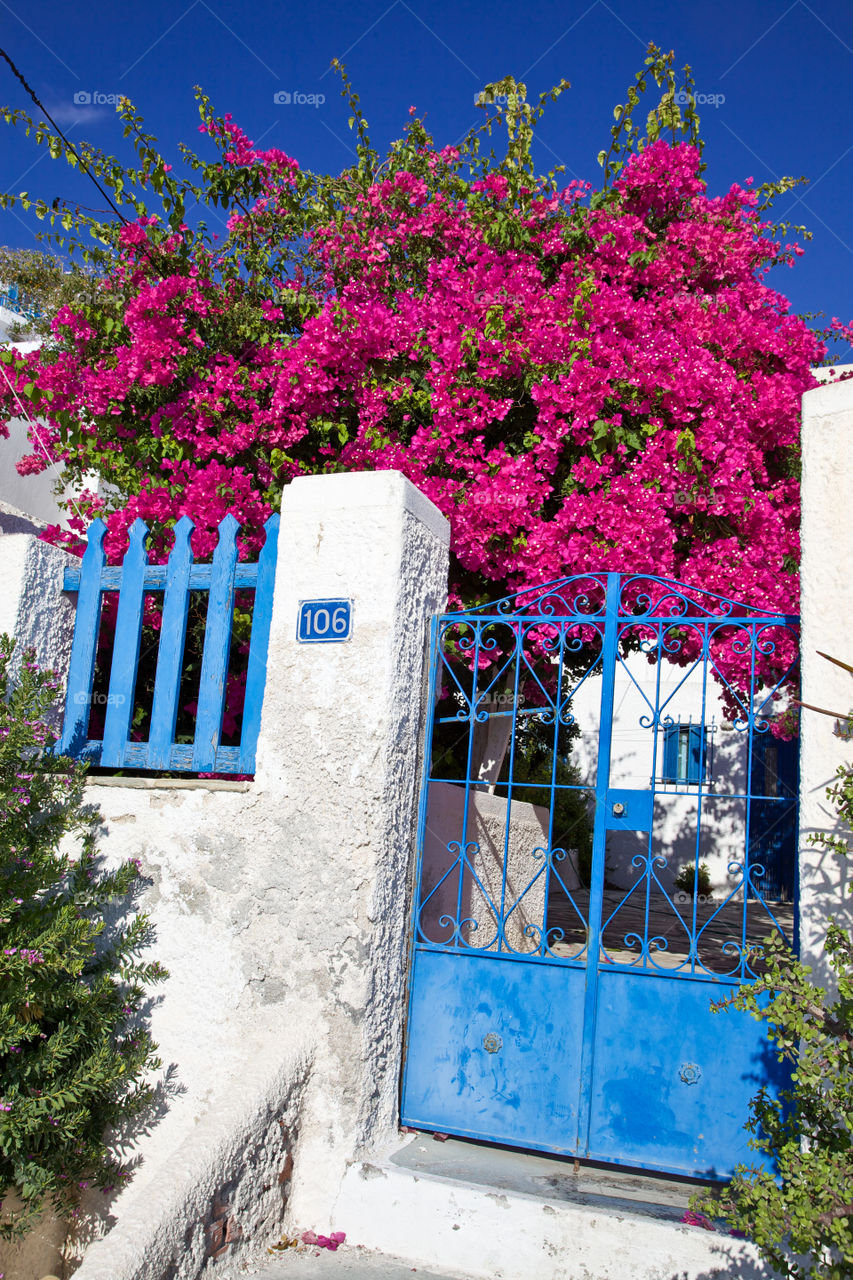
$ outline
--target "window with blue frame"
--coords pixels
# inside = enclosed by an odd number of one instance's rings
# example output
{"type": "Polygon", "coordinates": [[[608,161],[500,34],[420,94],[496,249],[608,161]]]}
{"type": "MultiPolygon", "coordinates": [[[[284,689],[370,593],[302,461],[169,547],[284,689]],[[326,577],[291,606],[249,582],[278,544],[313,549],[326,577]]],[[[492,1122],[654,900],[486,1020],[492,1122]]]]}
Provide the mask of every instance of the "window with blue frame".
{"type": "Polygon", "coordinates": [[[698,785],[707,780],[709,773],[708,764],[709,758],[708,733],[703,724],[683,723],[674,723],[663,727],[663,757],[662,782],[675,784],[698,785]]]}

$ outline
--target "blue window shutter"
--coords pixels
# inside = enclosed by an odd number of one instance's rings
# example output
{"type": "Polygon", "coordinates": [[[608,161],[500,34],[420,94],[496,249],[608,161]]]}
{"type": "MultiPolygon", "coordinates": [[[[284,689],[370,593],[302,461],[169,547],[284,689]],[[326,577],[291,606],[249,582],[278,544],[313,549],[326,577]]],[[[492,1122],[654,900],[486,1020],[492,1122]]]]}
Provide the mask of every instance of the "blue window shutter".
{"type": "MultiPolygon", "coordinates": [[[[705,733],[703,725],[691,725],[685,727],[688,738],[687,769],[687,776],[683,780],[690,784],[698,784],[703,782],[705,761],[703,757],[706,751],[705,733]]],[[[682,731],[686,731],[683,726],[682,731]]]]}
{"type": "Polygon", "coordinates": [[[663,774],[662,781],[667,782],[678,782],[678,764],[680,729],[678,724],[664,726],[663,755],[663,774]]]}
{"type": "Polygon", "coordinates": [[[780,782],[779,794],[787,798],[797,798],[799,791],[799,740],[795,739],[790,741],[778,740],[778,763],[780,782]]]}
{"type": "Polygon", "coordinates": [[[662,782],[667,783],[699,785],[708,777],[708,745],[707,732],[702,724],[677,723],[664,726],[663,743],[662,782]]]}

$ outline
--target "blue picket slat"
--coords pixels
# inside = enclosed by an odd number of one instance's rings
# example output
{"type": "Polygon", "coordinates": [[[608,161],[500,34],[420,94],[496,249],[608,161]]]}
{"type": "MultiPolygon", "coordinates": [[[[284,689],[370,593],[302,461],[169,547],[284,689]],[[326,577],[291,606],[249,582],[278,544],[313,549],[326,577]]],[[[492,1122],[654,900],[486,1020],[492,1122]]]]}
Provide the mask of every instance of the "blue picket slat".
{"type": "Polygon", "coordinates": [[[138,517],[131,526],[129,546],[123,561],[122,577],[109,686],[101,764],[119,768],[123,765],[130,729],[139,653],[144,593],[144,574],[147,562],[146,542],[149,528],[138,517]]]}
{"type": "Polygon", "coordinates": [[[87,545],[79,572],[77,609],[67,686],[63,733],[57,748],[59,753],[78,755],[86,743],[100,616],[101,594],[101,576],[104,560],[103,541],[107,529],[101,519],[95,519],[89,527],[87,545]]]}
{"type": "Polygon", "coordinates": [[[224,706],[232,624],[234,580],[237,557],[236,536],[240,526],[230,512],[219,525],[219,540],[213,558],[197,712],[192,767],[194,771],[211,771],[215,769],[217,748],[219,744],[224,706]]]}
{"type": "Polygon", "coordinates": [[[153,769],[169,769],[177,716],[189,600],[189,585],[193,558],[190,539],[195,523],[185,515],[177,522],[174,532],[174,545],[168,561],[155,682],[147,765],[153,769]]]}
{"type": "Polygon", "coordinates": [[[238,522],[228,514],[219,526],[219,541],[211,564],[195,565],[191,549],[192,520],[185,516],[176,524],[174,547],[166,565],[148,565],[146,552],[147,528],[140,519],[131,527],[128,551],[121,567],[105,565],[102,545],[106,529],[99,519],[90,526],[87,551],[79,568],[65,568],[64,589],[79,592],[62,739],[57,749],[109,767],[248,773],[254,770],[265,680],[277,557],[279,518],[276,514],[265,523],[266,540],[257,564],[237,561],[238,522]],[[240,748],[220,746],[232,627],[234,590],[254,587],[255,597],[247,675],[243,729],[240,748]],[[174,743],[186,638],[189,597],[192,590],[207,590],[208,602],[194,744],[174,743]],[[163,609],[148,742],[130,742],[145,594],[163,590],[163,609]],[[87,737],[100,621],[100,601],[104,590],[118,590],[119,600],[103,742],[87,737]]]}
{"type": "Polygon", "coordinates": [[[265,684],[276,569],[280,518],[278,514],[274,514],[265,522],[266,538],[259,557],[253,614],[242,726],[239,772],[254,773],[256,754],[265,684]]]}

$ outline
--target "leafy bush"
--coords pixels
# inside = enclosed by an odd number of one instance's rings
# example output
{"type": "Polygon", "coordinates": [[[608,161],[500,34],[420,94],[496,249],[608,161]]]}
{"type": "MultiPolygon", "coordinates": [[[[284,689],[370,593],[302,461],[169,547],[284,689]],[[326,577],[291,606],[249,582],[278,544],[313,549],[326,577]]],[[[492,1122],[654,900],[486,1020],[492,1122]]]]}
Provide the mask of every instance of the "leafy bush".
{"type": "Polygon", "coordinates": [[[693,897],[697,891],[700,897],[710,897],[712,889],[709,869],[707,863],[703,862],[698,865],[698,872],[694,863],[690,863],[681,868],[674,882],[676,888],[693,897]]]}
{"type": "Polygon", "coordinates": [[[102,910],[111,902],[127,905],[140,868],[131,860],[108,872],[98,868],[95,839],[96,812],[82,801],[85,767],[51,753],[56,736],[44,719],[57,692],[54,678],[38,669],[31,653],[25,654],[14,683],[9,670],[14,644],[4,635],[0,639],[0,920],[0,1197],[14,1189],[24,1204],[20,1212],[0,1214],[0,1233],[8,1238],[23,1233],[46,1204],[67,1212],[85,1187],[96,1184],[107,1190],[128,1175],[105,1141],[108,1129],[141,1112],[152,1096],[145,1074],[160,1065],[150,1035],[137,1024],[145,986],[166,976],[161,966],[137,959],[149,926],[143,914],[122,925],[107,926],[102,910]]]}
{"type": "MultiPolygon", "coordinates": [[[[756,1242],[763,1257],[783,1275],[802,1280],[845,1280],[853,1275],[853,947],[851,935],[836,923],[829,923],[825,947],[838,989],[834,998],[810,981],[810,968],[799,961],[778,936],[764,943],[766,970],[759,980],[746,986],[724,1005],[750,1012],[766,1022],[769,1037],[780,1057],[793,1063],[791,1087],[774,1099],[763,1088],[752,1101],[748,1123],[751,1147],[770,1156],[776,1173],[742,1166],[724,1190],[693,1198],[692,1210],[720,1217],[756,1242]]],[[[853,769],[840,768],[837,782],[826,792],[849,828],[853,823],[853,769]]],[[[847,841],[835,836],[818,836],[815,841],[840,853],[848,853],[847,841]]]]}

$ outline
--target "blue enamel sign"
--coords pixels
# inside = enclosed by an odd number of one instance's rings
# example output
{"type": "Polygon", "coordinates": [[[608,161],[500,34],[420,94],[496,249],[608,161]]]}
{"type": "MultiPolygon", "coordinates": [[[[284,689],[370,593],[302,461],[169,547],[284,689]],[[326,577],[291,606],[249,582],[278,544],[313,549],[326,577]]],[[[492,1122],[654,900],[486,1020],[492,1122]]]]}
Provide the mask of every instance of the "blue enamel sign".
{"type": "Polygon", "coordinates": [[[297,630],[297,640],[301,643],[326,643],[346,641],[351,638],[352,626],[352,601],[348,599],[328,599],[300,601],[297,630]]]}

